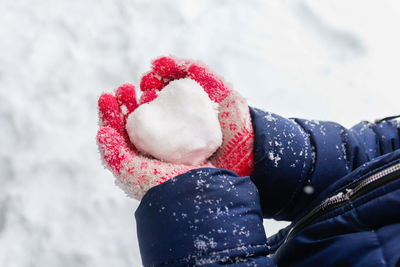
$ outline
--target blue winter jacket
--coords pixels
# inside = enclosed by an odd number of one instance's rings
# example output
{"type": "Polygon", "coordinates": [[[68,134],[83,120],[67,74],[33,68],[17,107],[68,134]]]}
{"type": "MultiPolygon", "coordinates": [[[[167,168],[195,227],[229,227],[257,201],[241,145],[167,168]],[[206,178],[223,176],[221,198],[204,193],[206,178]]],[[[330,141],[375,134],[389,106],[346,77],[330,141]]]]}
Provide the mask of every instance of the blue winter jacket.
{"type": "Polygon", "coordinates": [[[400,124],[391,119],[377,124],[362,122],[349,130],[336,123],[298,119],[286,119],[274,114],[250,108],[255,134],[254,154],[255,158],[254,173],[249,177],[241,177],[230,171],[223,169],[202,168],[187,172],[149,190],[136,211],[137,231],[143,266],[218,266],[222,265],[241,266],[394,266],[400,264],[400,124]],[[269,238],[264,235],[263,218],[292,221],[291,225],[269,238]]]}

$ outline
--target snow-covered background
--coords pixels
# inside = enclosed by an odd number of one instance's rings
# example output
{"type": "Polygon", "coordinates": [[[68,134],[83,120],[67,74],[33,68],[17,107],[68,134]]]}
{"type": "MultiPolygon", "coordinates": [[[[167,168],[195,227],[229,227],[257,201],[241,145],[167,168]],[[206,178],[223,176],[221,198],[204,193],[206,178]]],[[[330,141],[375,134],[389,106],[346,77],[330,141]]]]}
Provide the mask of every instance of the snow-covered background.
{"type": "MultiPolygon", "coordinates": [[[[141,75],[148,70],[150,60],[158,56],[171,54],[203,61],[232,84],[251,104],[282,115],[334,121],[350,126],[363,119],[372,120],[378,117],[400,113],[400,77],[399,73],[400,53],[400,1],[332,0],[215,1],[75,0],[0,0],[0,266],[10,267],[41,266],[141,266],[137,242],[134,212],[139,202],[127,198],[113,183],[113,176],[101,166],[95,142],[97,127],[97,98],[104,91],[109,91],[126,82],[138,83],[141,75]]],[[[268,234],[276,232],[283,224],[266,220],[265,227],[268,234]]]]}

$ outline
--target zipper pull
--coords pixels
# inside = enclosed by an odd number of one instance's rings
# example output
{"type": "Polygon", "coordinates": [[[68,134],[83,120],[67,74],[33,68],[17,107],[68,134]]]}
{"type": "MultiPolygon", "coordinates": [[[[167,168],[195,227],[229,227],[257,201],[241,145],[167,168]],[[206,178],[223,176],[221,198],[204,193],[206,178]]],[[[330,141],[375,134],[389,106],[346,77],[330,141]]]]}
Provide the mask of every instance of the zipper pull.
{"type": "Polygon", "coordinates": [[[353,194],[353,190],[351,189],[345,189],[345,191],[342,191],[335,195],[325,200],[321,205],[322,210],[323,210],[329,205],[340,203],[344,201],[346,201],[350,199],[350,198],[353,194]]]}

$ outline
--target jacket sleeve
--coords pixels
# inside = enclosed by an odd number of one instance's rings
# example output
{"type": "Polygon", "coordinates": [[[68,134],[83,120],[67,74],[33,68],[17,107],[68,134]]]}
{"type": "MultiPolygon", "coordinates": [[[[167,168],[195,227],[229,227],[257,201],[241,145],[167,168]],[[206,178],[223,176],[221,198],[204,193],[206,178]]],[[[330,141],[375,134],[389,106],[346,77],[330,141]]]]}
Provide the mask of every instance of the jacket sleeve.
{"type": "Polygon", "coordinates": [[[260,192],[260,200],[264,217],[280,220],[292,220],[320,193],[331,184],[367,161],[400,148],[399,130],[400,126],[396,121],[384,121],[378,124],[362,122],[348,130],[339,124],[332,122],[298,119],[287,119],[272,113],[262,111],[258,109],[250,108],[255,133],[254,154],[254,171],[251,177],[260,192]]]}
{"type": "Polygon", "coordinates": [[[195,265],[210,266],[228,265],[241,266],[275,266],[274,262],[268,257],[269,251],[266,241],[258,192],[249,177],[240,177],[234,173],[223,169],[204,168],[193,170],[178,176],[149,190],[143,198],[135,214],[136,218],[138,238],[142,261],[144,266],[191,266],[195,265]]]}

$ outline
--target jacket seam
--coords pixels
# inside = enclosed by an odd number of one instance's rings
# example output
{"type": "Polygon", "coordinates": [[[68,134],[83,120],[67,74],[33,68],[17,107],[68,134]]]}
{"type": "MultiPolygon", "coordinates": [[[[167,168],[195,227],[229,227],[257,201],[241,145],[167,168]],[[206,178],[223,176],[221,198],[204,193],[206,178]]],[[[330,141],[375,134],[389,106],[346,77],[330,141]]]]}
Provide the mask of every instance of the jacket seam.
{"type": "Polygon", "coordinates": [[[377,146],[379,151],[379,155],[375,155],[375,159],[378,156],[383,155],[383,149],[381,141],[379,138],[378,132],[377,132],[375,128],[378,125],[376,124],[369,123],[368,122],[367,127],[369,127],[375,135],[375,139],[376,143],[377,146]]]}
{"type": "Polygon", "coordinates": [[[280,215],[285,212],[291,206],[293,201],[295,200],[299,193],[303,185],[308,184],[312,184],[312,176],[315,170],[316,165],[317,161],[317,150],[314,138],[312,134],[299,123],[298,124],[297,119],[293,119],[292,121],[302,130],[302,133],[304,137],[308,138],[310,144],[310,148],[309,149],[311,150],[310,155],[311,159],[310,166],[306,174],[305,171],[306,166],[304,166],[301,173],[305,173],[304,176],[299,178],[295,189],[291,195],[289,199],[285,204],[274,216],[275,217],[280,215]],[[313,151],[315,153],[314,160],[313,159],[313,154],[312,156],[313,151]]]}
{"type": "MultiPolygon", "coordinates": [[[[382,258],[384,261],[383,265],[388,266],[388,261],[383,249],[383,244],[380,239],[376,231],[377,230],[372,227],[371,227],[366,223],[363,222],[359,216],[358,212],[357,207],[353,205],[353,202],[350,202],[350,204],[352,208],[353,209],[357,220],[360,224],[369,229],[372,231],[376,239],[378,244],[378,248],[381,252],[382,254],[382,258]]],[[[363,205],[371,201],[373,201],[373,199],[371,199],[361,204],[358,207],[363,205]]],[[[383,196],[382,194],[379,198],[383,196]]]]}
{"type": "MultiPolygon", "coordinates": [[[[341,139],[342,146],[344,146],[344,149],[342,149],[343,156],[345,160],[346,164],[346,166],[347,174],[353,170],[355,169],[354,166],[357,160],[358,154],[357,156],[356,150],[352,151],[351,152],[351,149],[349,145],[350,131],[343,127],[341,127],[340,135],[341,139]],[[352,152],[354,153],[352,159],[350,159],[350,157],[352,154],[352,152]]],[[[360,141],[358,139],[354,139],[358,142],[360,141]]]]}
{"type": "Polygon", "coordinates": [[[388,266],[388,261],[383,248],[383,244],[380,239],[377,233],[374,229],[371,228],[371,229],[373,232],[374,236],[375,236],[379,246],[378,248],[381,252],[382,254],[382,258],[384,261],[384,265],[387,266],[388,266]]]}

